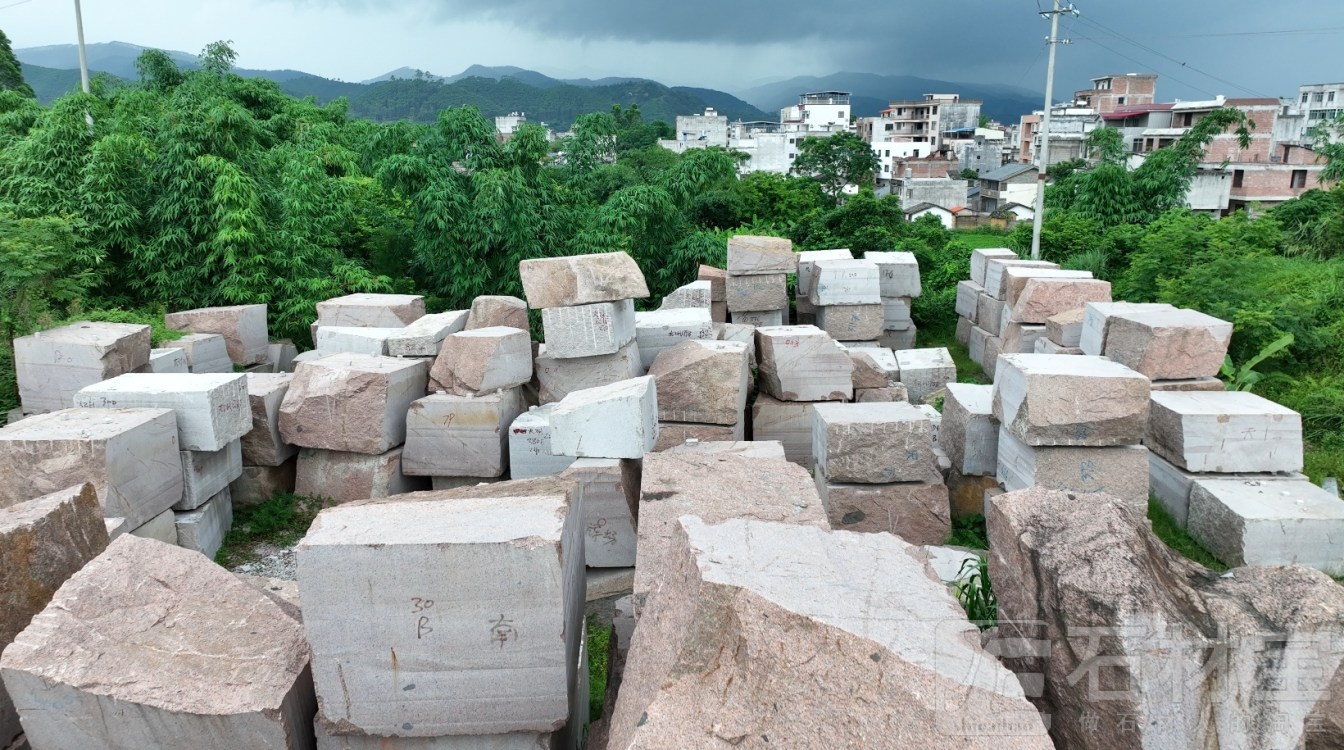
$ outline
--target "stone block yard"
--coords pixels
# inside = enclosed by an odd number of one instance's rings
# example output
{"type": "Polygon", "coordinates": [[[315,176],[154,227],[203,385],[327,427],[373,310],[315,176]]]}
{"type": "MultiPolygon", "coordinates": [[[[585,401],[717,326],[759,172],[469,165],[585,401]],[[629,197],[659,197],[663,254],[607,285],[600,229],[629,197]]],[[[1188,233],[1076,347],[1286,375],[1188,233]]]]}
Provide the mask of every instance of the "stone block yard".
{"type": "Polygon", "coordinates": [[[923,289],[912,253],[795,252],[788,239],[740,236],[728,240],[726,268],[704,267],[653,310],[642,271],[624,252],[522,261],[523,298],[481,296],[466,310],[429,312],[418,295],[353,294],[316,304],[311,352],[271,338],[264,304],[169,312],[164,324],[189,336],[152,350],[149,326],[81,321],[14,340],[21,408],[0,432],[0,750],[396,750],[625,750],[629,748],[1097,748],[1344,748],[1344,502],[1303,475],[1302,418],[1293,410],[1218,381],[1234,326],[1197,310],[1113,300],[1110,283],[999,249],[976,249],[956,294],[957,338],[989,383],[960,382],[951,350],[920,346],[910,308],[923,289]],[[1177,551],[1197,550],[1216,571],[1177,551]]]}

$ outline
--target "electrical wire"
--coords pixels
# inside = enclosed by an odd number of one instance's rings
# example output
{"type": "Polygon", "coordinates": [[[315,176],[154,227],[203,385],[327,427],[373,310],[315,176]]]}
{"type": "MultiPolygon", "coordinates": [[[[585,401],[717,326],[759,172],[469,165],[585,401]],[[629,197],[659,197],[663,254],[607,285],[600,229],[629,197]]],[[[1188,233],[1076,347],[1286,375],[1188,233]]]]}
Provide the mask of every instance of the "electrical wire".
{"type": "MultiPolygon", "coordinates": [[[[1103,49],[1108,51],[1117,56],[1143,67],[1150,67],[1151,63],[1130,56],[1103,43],[1094,37],[1078,37],[1078,39],[1090,42],[1103,49]]],[[[1199,86],[1171,75],[1167,71],[1157,70],[1163,77],[1213,98],[1215,94],[1199,86]]]]}
{"type": "Polygon", "coordinates": [[[1313,29],[1294,29],[1238,32],[1223,32],[1196,34],[1174,35],[1163,35],[1162,38],[1208,38],[1254,36],[1283,35],[1295,35],[1300,34],[1304,35],[1327,34],[1344,32],[1344,27],[1324,27],[1313,29]]]}

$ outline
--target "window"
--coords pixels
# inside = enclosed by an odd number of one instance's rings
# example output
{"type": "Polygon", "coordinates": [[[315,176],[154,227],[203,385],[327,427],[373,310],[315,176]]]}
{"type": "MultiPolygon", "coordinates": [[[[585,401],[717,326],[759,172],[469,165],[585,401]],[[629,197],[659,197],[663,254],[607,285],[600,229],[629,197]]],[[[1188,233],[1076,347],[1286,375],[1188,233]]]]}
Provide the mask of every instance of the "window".
{"type": "Polygon", "coordinates": [[[1120,96],[1118,97],[1117,98],[1117,104],[1122,106],[1126,104],[1126,97],[1124,96],[1120,96]]]}
{"type": "Polygon", "coordinates": [[[1132,147],[1132,153],[1142,153],[1144,149],[1144,139],[1139,138],[1133,140],[1132,147]]]}
{"type": "Polygon", "coordinates": [[[1313,96],[1313,103],[1321,103],[1323,100],[1323,92],[1316,92],[1313,96]]]}
{"type": "Polygon", "coordinates": [[[1301,103],[1303,104],[1307,104],[1309,100],[1309,94],[1307,93],[1303,93],[1301,97],[1301,103]]]}
{"type": "Polygon", "coordinates": [[[1307,176],[1307,170],[1293,170],[1291,174],[1290,183],[1290,189],[1306,188],[1307,176]]]}
{"type": "Polygon", "coordinates": [[[1327,103],[1333,104],[1335,101],[1336,91],[1331,91],[1327,93],[1327,103]]]}
{"type": "Polygon", "coordinates": [[[1237,188],[1243,187],[1245,171],[1240,169],[1234,170],[1233,176],[1232,187],[1237,188]]]}

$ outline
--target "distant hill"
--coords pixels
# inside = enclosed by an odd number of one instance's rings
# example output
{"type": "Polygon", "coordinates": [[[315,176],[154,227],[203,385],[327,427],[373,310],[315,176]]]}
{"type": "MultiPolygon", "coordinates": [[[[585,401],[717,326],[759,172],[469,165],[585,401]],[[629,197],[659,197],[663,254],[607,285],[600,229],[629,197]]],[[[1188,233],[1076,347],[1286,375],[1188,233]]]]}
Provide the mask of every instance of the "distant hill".
{"type": "Polygon", "coordinates": [[[512,78],[528,85],[545,89],[563,85],[570,85],[586,88],[614,85],[626,83],[647,81],[648,79],[628,77],[608,77],[600,79],[557,79],[535,71],[513,66],[492,66],[472,65],[461,73],[452,76],[416,75],[421,72],[409,67],[404,67],[363,82],[369,84],[398,79],[408,79],[425,78],[432,81],[451,84],[472,77],[500,80],[512,78]]]}
{"type": "Polygon", "coordinates": [[[1043,96],[1026,89],[1011,86],[962,83],[922,78],[913,76],[842,72],[823,77],[807,76],[772,82],[737,92],[740,97],[762,109],[773,112],[796,103],[799,94],[811,91],[850,91],[853,95],[853,113],[857,116],[876,116],[891,100],[920,99],[927,93],[956,93],[967,99],[983,100],[982,113],[1005,123],[1017,122],[1019,117],[1043,106],[1043,96]]]}

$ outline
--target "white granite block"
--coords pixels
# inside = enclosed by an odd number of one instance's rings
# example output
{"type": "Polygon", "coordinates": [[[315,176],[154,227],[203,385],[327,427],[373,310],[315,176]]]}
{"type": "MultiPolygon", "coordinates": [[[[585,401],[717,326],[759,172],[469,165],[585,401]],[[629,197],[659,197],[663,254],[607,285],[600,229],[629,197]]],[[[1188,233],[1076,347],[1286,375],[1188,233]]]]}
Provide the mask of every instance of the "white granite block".
{"type": "Polygon", "coordinates": [[[598,458],[641,458],[655,446],[658,433],[656,388],[654,378],[645,376],[607,386],[574,392],[565,397],[552,411],[552,450],[555,455],[598,458]]]}
{"type": "Polygon", "coordinates": [[[164,408],[174,410],[179,431],[178,441],[180,450],[217,451],[240,438],[251,429],[251,423],[246,376],[239,374],[128,374],[83,388],[75,397],[77,405],[84,408],[164,408]]]}

